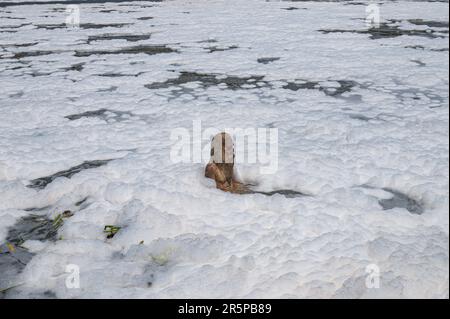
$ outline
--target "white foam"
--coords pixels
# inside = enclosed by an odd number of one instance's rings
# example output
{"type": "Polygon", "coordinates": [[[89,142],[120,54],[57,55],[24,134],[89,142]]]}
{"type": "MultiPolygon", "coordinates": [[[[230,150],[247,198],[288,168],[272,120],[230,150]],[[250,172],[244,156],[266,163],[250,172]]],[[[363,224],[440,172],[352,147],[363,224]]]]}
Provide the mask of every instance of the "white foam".
{"type": "MultiPolygon", "coordinates": [[[[40,15],[51,6],[9,6],[10,17],[22,17],[26,20],[1,19],[0,27],[32,23],[0,35],[0,45],[40,42],[34,46],[10,48],[11,52],[62,51],[58,54],[25,57],[26,67],[2,51],[0,66],[0,239],[5,241],[9,228],[29,213],[23,209],[51,207],[41,212],[52,219],[68,208],[76,214],[64,220],[55,242],[28,241],[23,245],[36,254],[15,281],[21,285],[9,291],[7,297],[35,297],[49,291],[61,298],[97,298],[352,297],[448,298],[448,179],[448,53],[430,50],[448,48],[448,38],[403,37],[372,40],[369,35],[352,33],[320,33],[320,29],[364,30],[365,6],[314,2],[230,1],[196,2],[169,1],[142,8],[136,3],[130,8],[109,2],[110,13],[99,13],[98,5],[82,4],[81,23],[131,23],[121,28],[82,29],[76,30],[38,28],[32,25],[57,25],[65,22],[65,12],[54,12],[45,18],[40,15]],[[204,127],[277,127],[279,131],[279,169],[275,175],[261,175],[256,165],[241,165],[237,168],[243,181],[258,183],[258,191],[291,189],[311,196],[293,198],[256,194],[239,196],[216,190],[214,182],[203,178],[203,164],[175,164],[170,161],[170,130],[179,127],[192,128],[192,121],[201,119],[204,127]],[[149,91],[144,85],[177,78],[181,71],[233,76],[264,75],[273,87],[230,91],[224,84],[203,89],[199,83],[187,83],[183,94],[175,98],[172,87],[149,91]],[[143,53],[74,57],[73,50],[118,50],[127,46],[166,44],[179,52],[153,55],[143,53]],[[107,165],[55,180],[42,190],[28,188],[29,181],[74,167],[86,161],[112,159],[107,165]],[[397,190],[423,205],[425,213],[415,216],[402,207],[384,211],[378,201],[394,196],[381,188],[397,190]],[[324,91],[303,89],[296,92],[282,88],[289,82],[304,83],[311,81],[336,92],[342,79],[359,83],[342,98],[327,96],[324,91]],[[136,42],[122,40],[86,41],[88,36],[108,34],[151,34],[150,39],[136,42]],[[380,269],[381,289],[367,289],[365,267],[375,263],[380,269]],[[72,264],[80,266],[80,289],[66,289],[66,266],[72,264]],[[71,121],[66,116],[104,108],[110,110],[110,118],[86,117],[71,121]],[[104,225],[121,226],[118,234],[107,240],[104,225]],[[256,62],[261,57],[280,57],[267,65],[256,62]],[[81,72],[60,69],[84,62],[81,72]],[[109,72],[136,75],[123,77],[98,76],[109,72]],[[228,48],[234,45],[238,48],[210,53],[209,47],[228,48]],[[291,5],[308,9],[287,11],[281,9],[291,5]],[[115,118],[114,111],[133,113],[115,118]],[[411,62],[411,58],[425,62],[423,67],[411,62]],[[422,45],[423,50],[404,47],[422,45]],[[50,75],[27,75],[34,71],[50,75]],[[217,43],[201,42],[213,38],[217,43]],[[137,20],[151,15],[152,20],[137,20]],[[74,205],[87,197],[85,204],[74,205]]],[[[383,19],[416,19],[448,21],[448,3],[385,2],[382,7],[383,19]]]]}

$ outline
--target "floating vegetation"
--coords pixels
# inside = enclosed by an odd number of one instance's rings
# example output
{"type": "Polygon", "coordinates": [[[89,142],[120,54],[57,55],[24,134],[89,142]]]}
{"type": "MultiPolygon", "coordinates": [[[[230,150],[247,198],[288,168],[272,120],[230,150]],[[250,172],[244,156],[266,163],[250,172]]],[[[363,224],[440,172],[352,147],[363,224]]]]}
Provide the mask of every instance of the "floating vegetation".
{"type": "Polygon", "coordinates": [[[113,238],[122,227],[118,226],[110,225],[106,225],[104,228],[104,232],[107,236],[108,240],[109,239],[113,238]]]}
{"type": "Polygon", "coordinates": [[[22,285],[24,284],[19,284],[5,288],[0,288],[0,294],[4,294],[3,295],[7,293],[9,291],[22,285]]]}
{"type": "Polygon", "coordinates": [[[38,240],[42,241],[51,240],[55,240],[58,228],[63,224],[49,219],[45,216],[32,214],[22,218],[9,230],[6,241],[9,243],[19,246],[28,240],[38,240]]]}
{"type": "Polygon", "coordinates": [[[71,217],[74,214],[68,210],[60,214],[59,214],[52,220],[42,215],[31,214],[20,219],[9,231],[7,237],[7,245],[13,245],[8,248],[19,246],[28,240],[37,240],[44,241],[49,240],[53,241],[56,240],[57,231],[64,223],[64,219],[71,217]]]}
{"type": "MultiPolygon", "coordinates": [[[[12,279],[23,270],[23,269],[33,257],[34,253],[21,246],[26,240],[51,241],[57,241],[57,231],[62,226],[63,222],[61,217],[58,217],[53,220],[48,219],[46,216],[36,215],[33,214],[22,218],[8,231],[5,245],[0,245],[0,269],[3,273],[7,269],[6,281],[8,281],[8,274],[12,279]]],[[[14,287],[10,287],[3,291],[4,293],[14,287]]]]}
{"type": "MultiPolygon", "coordinates": [[[[55,241],[63,237],[57,237],[58,230],[64,223],[64,219],[68,218],[74,215],[72,211],[67,210],[62,213],[58,214],[53,220],[44,215],[39,215],[33,214],[20,218],[13,227],[8,230],[5,244],[0,245],[0,271],[4,277],[4,283],[11,285],[14,281],[10,280],[18,275],[29,262],[33,258],[34,254],[22,246],[24,242],[30,240],[43,241],[55,241]]],[[[2,289],[0,288],[0,293],[5,293],[16,286],[14,286],[2,289]]]]}
{"type": "Polygon", "coordinates": [[[63,225],[64,221],[63,219],[66,218],[68,218],[74,215],[71,211],[67,210],[62,213],[57,215],[53,221],[53,227],[56,229],[60,228],[63,225]]]}
{"type": "Polygon", "coordinates": [[[16,249],[14,245],[10,243],[7,243],[6,245],[9,251],[9,252],[14,253],[16,252],[16,249]]]}

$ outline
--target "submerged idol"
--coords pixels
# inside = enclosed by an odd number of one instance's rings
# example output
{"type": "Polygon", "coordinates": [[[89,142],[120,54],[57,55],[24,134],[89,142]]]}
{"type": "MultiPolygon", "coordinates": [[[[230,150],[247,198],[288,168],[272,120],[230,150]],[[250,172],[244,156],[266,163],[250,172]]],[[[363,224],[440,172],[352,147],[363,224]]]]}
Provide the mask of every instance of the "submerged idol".
{"type": "Polygon", "coordinates": [[[248,193],[249,189],[242,183],[235,178],[234,171],[234,159],[235,161],[234,143],[232,138],[228,133],[223,132],[214,136],[211,142],[211,158],[205,169],[205,176],[215,180],[217,188],[224,191],[234,193],[248,193]]]}

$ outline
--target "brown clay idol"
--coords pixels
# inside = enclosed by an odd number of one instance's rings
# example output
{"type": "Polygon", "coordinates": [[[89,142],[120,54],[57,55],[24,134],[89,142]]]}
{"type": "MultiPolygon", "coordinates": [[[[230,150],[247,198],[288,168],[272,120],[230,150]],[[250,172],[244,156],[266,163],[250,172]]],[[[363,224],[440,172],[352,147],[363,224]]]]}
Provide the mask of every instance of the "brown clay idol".
{"type": "Polygon", "coordinates": [[[250,190],[243,184],[236,179],[234,175],[234,162],[235,158],[234,147],[234,143],[232,138],[228,133],[223,132],[214,136],[211,142],[211,158],[205,169],[205,176],[208,178],[214,179],[216,183],[216,187],[221,190],[228,192],[241,194],[250,192],[250,190]]]}

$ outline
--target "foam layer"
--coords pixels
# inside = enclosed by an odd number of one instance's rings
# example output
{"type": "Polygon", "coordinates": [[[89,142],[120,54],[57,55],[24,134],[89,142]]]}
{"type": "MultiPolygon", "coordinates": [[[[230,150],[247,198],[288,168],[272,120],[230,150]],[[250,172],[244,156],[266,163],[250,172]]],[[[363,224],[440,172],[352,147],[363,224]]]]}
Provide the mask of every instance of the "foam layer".
{"type": "Polygon", "coordinates": [[[364,5],[340,2],[180,1],[82,4],[79,29],[66,28],[64,4],[0,7],[0,137],[0,243],[6,243],[11,229],[20,229],[21,217],[39,213],[51,220],[67,209],[74,213],[58,229],[54,240],[30,239],[21,244],[33,256],[20,273],[12,271],[0,279],[0,289],[12,287],[4,297],[115,298],[305,297],[364,298],[369,297],[448,298],[448,207],[448,2],[382,2],[383,34],[366,31],[364,5]],[[233,195],[216,190],[212,182],[203,178],[203,164],[175,164],[170,161],[171,131],[177,127],[192,128],[192,120],[201,120],[204,127],[228,128],[265,127],[279,129],[279,170],[273,175],[261,175],[256,165],[238,165],[239,174],[243,180],[258,184],[257,190],[268,193],[278,190],[296,191],[310,196],[233,195]],[[76,264],[80,270],[80,289],[66,288],[66,266],[76,264]],[[366,266],[374,264],[380,269],[380,289],[366,288],[366,266]],[[105,225],[122,227],[112,238],[106,240],[105,225]],[[33,188],[33,181],[45,181],[33,188]]]}

